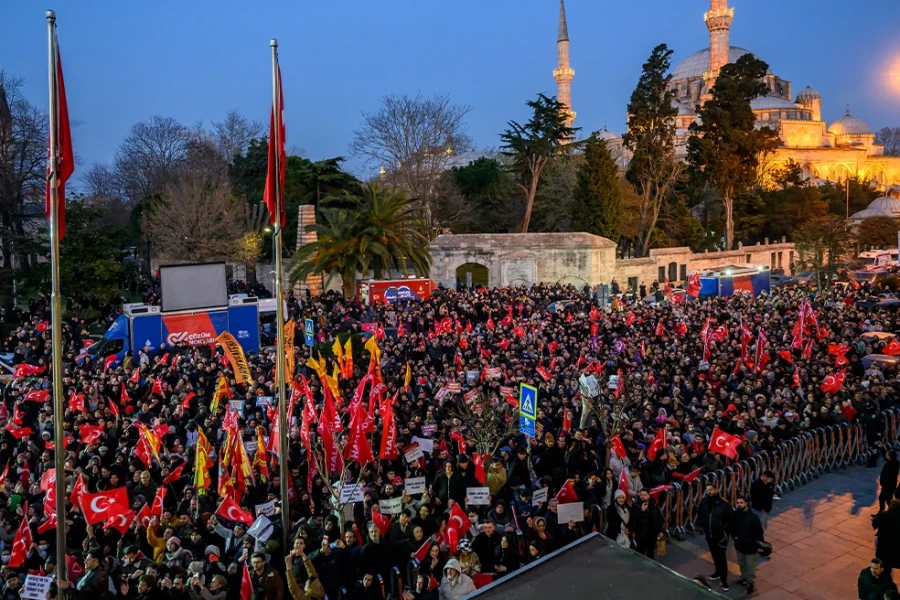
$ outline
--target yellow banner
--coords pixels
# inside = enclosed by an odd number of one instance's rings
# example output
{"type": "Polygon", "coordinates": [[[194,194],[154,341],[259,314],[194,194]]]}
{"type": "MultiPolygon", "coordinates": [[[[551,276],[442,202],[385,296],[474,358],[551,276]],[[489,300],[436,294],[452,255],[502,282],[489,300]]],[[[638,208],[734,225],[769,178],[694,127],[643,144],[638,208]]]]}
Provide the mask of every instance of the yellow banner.
{"type": "Polygon", "coordinates": [[[252,374],[249,365],[239,342],[229,332],[225,331],[218,336],[216,341],[222,346],[229,359],[230,366],[233,368],[237,384],[244,384],[252,381],[252,374]]]}

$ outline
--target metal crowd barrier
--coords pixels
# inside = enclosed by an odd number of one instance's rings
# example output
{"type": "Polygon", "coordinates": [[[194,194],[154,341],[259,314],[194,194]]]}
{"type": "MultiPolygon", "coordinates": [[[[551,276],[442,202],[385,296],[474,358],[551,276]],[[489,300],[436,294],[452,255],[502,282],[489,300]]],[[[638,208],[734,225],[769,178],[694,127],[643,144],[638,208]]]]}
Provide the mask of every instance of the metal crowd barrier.
{"type": "Polygon", "coordinates": [[[673,487],[659,496],[658,503],[663,515],[666,535],[682,540],[686,534],[694,534],[698,508],[706,487],[710,483],[718,485],[721,496],[733,504],[738,494],[748,494],[752,483],[766,470],[775,473],[776,491],[780,494],[787,493],[828,472],[855,464],[865,463],[869,452],[880,441],[885,448],[899,448],[898,429],[900,414],[896,408],[880,412],[877,418],[883,420],[883,425],[873,438],[868,440],[864,423],[851,423],[818,428],[781,442],[773,452],[763,452],[710,473],[702,474],[690,483],[673,482],[673,487]]]}

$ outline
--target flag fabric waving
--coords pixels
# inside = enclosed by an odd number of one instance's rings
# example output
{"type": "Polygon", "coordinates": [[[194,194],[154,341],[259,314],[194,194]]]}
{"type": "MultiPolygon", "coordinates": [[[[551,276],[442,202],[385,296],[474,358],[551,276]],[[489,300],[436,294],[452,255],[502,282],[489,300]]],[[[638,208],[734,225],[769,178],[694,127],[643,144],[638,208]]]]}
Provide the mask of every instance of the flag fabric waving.
{"type": "Polygon", "coordinates": [[[102,521],[111,519],[130,510],[127,491],[125,487],[121,487],[95,494],[85,493],[82,495],[80,505],[84,514],[85,519],[88,524],[92,525],[102,521]]]}
{"type": "MultiPolygon", "coordinates": [[[[60,240],[64,237],[66,221],[65,214],[65,183],[74,172],[74,158],[66,93],[58,41],[54,45],[56,52],[56,83],[57,87],[56,130],[57,153],[56,157],[57,195],[56,199],[57,209],[57,220],[60,240]]],[[[46,187],[46,216],[50,218],[52,210],[51,180],[48,176],[46,187]]],[[[55,165],[48,165],[48,175],[55,165]]]]}
{"type": "Polygon", "coordinates": [[[216,515],[224,518],[230,521],[242,523],[246,525],[252,525],[255,520],[251,514],[244,511],[238,505],[232,498],[226,496],[216,511],[216,515]]]}
{"type": "MultiPolygon", "coordinates": [[[[8,564],[10,568],[18,568],[24,563],[33,545],[33,538],[27,518],[23,518],[17,531],[13,542],[10,560],[8,564]]],[[[26,515],[27,513],[27,502],[22,506],[26,515]]]]}
{"type": "Polygon", "coordinates": [[[270,129],[268,149],[268,165],[264,193],[264,201],[270,213],[270,222],[274,224],[277,218],[282,227],[286,225],[286,214],[284,202],[278,202],[277,195],[279,189],[283,199],[286,168],[285,135],[285,129],[283,117],[284,109],[284,100],[280,67],[277,70],[278,106],[273,106],[270,116],[270,129]],[[277,142],[278,146],[276,149],[276,115],[278,128],[277,135],[277,142]],[[279,170],[276,176],[276,151],[279,170]]]}
{"type": "Polygon", "coordinates": [[[715,427],[709,441],[709,450],[723,455],[733,459],[737,458],[737,448],[742,439],[737,436],[726,433],[715,427]]]}

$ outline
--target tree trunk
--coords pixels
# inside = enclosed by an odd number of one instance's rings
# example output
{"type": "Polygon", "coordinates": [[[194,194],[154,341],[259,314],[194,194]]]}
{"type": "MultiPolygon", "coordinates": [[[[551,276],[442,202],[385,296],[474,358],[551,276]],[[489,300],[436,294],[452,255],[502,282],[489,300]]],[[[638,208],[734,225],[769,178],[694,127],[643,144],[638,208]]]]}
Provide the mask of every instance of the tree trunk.
{"type": "Polygon", "coordinates": [[[733,246],[734,236],[733,201],[729,194],[725,194],[723,198],[726,220],[725,243],[725,250],[731,250],[733,246]]]}
{"type": "Polygon", "coordinates": [[[246,282],[248,286],[253,286],[258,283],[257,276],[256,260],[253,260],[245,262],[246,277],[247,281],[246,282]]]}
{"type": "Polygon", "coordinates": [[[532,176],[529,188],[526,195],[526,211],[521,230],[521,233],[527,233],[530,224],[536,192],[538,185],[540,173],[536,171],[532,176]]]}

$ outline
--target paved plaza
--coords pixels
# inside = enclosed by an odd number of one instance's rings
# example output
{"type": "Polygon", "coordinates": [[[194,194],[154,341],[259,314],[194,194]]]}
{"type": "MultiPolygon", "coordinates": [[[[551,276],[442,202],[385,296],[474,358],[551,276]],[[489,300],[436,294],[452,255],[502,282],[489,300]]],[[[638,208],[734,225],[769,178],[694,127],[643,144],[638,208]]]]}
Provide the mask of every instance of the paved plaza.
{"type": "MultiPolygon", "coordinates": [[[[855,467],[830,473],[786,494],[776,504],[766,530],[766,537],[775,547],[770,561],[761,561],[758,569],[755,599],[762,600],[801,599],[816,600],[853,600],[857,598],[857,580],[860,570],[866,566],[874,555],[874,534],[870,517],[877,510],[876,491],[881,462],[878,469],[855,467]]],[[[660,562],[688,576],[707,575],[713,572],[712,559],[703,537],[699,535],[670,545],[667,556],[660,562]]],[[[733,546],[730,545],[728,553],[731,590],[723,595],[733,598],[745,597],[745,587],[733,583],[740,577],[733,546]]],[[[712,582],[713,588],[719,590],[718,582],[712,582]]],[[[900,582],[900,577],[895,572],[895,581],[900,582]]]]}

